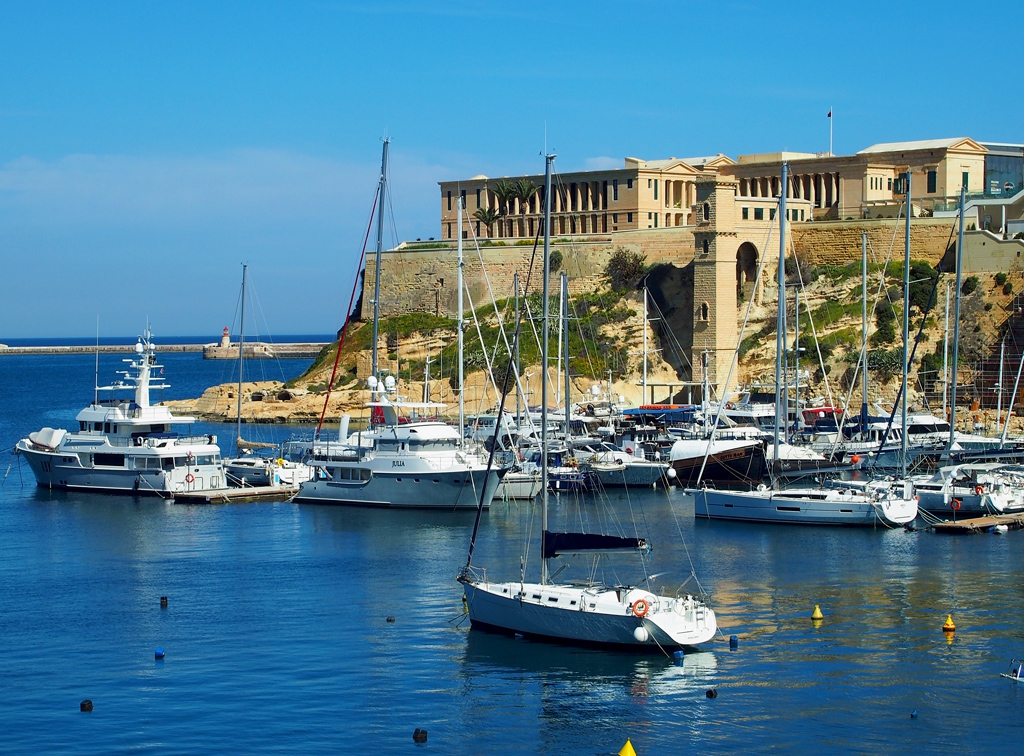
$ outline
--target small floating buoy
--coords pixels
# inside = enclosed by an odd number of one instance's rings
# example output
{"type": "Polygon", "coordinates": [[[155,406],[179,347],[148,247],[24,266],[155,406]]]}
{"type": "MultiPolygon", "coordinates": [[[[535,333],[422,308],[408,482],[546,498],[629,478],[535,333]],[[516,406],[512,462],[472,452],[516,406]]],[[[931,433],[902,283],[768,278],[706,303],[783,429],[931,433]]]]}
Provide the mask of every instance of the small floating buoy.
{"type": "Polygon", "coordinates": [[[155,659],[160,660],[165,659],[165,653],[163,648],[156,648],[154,654],[155,652],[155,659]]]}
{"type": "Polygon", "coordinates": [[[161,608],[166,608],[168,605],[168,597],[166,596],[161,596],[160,599],[160,604],[161,608]]]}
{"type": "Polygon", "coordinates": [[[815,604],[813,612],[811,616],[812,620],[823,620],[823,615],[818,604],[815,604]]]}
{"type": "Polygon", "coordinates": [[[706,698],[711,699],[717,698],[718,695],[717,690],[712,688],[706,691],[706,698]]]}
{"type": "Polygon", "coordinates": [[[420,728],[416,728],[413,734],[413,738],[414,742],[421,743],[427,741],[428,734],[426,730],[420,728]]]}
{"type": "Polygon", "coordinates": [[[633,747],[629,738],[627,738],[627,741],[618,753],[618,756],[636,756],[636,753],[633,747]]]}
{"type": "Polygon", "coordinates": [[[731,635],[729,641],[730,649],[736,649],[738,646],[738,636],[734,635],[731,635]]]}
{"type": "Polygon", "coordinates": [[[80,702],[80,712],[91,712],[93,709],[93,703],[90,699],[86,699],[80,702]]]}
{"type": "Polygon", "coordinates": [[[913,719],[917,718],[918,713],[917,710],[913,710],[910,714],[910,718],[913,719]]]}
{"type": "Polygon", "coordinates": [[[393,623],[396,621],[394,616],[387,616],[386,618],[386,622],[389,623],[393,623]]]}
{"type": "Polygon", "coordinates": [[[860,459],[859,455],[855,454],[850,456],[850,463],[855,465],[859,463],[860,459]]]}
{"type": "Polygon", "coordinates": [[[1005,533],[1009,531],[1008,525],[1002,524],[998,524],[993,527],[993,532],[1000,533],[1005,533]]]}
{"type": "Polygon", "coordinates": [[[950,613],[947,618],[942,627],[943,631],[947,633],[955,632],[956,628],[950,613]]]}

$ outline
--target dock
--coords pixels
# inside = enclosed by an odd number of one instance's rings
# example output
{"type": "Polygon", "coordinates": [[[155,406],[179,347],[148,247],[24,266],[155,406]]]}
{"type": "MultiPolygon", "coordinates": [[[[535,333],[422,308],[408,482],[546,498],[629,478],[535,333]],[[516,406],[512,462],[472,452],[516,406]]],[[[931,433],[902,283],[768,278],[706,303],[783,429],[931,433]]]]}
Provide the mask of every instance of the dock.
{"type": "Polygon", "coordinates": [[[242,487],[225,489],[199,490],[174,493],[174,502],[179,503],[200,503],[211,504],[258,501],[287,501],[299,491],[299,486],[279,486],[242,487]]]}
{"type": "Polygon", "coordinates": [[[931,528],[938,533],[955,534],[965,534],[987,532],[998,526],[1005,526],[1009,529],[1015,530],[1024,527],[1024,513],[1019,514],[983,516],[955,521],[945,521],[933,524],[931,528]]]}

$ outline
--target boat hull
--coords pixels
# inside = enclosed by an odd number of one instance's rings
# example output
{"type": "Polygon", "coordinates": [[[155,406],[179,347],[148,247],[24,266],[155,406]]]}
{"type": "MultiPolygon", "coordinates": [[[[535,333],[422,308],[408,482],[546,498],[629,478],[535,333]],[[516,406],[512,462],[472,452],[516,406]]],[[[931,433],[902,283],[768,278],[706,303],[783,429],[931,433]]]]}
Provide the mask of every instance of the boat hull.
{"type": "Polygon", "coordinates": [[[913,521],[917,514],[917,502],[913,499],[894,499],[875,503],[854,492],[823,491],[814,495],[795,492],[727,492],[708,489],[689,490],[694,499],[694,514],[696,518],[762,523],[867,527],[881,525],[889,527],[901,526],[913,521]]]}
{"type": "Polygon", "coordinates": [[[303,483],[294,501],[316,504],[380,508],[435,509],[445,510],[458,509],[475,509],[479,506],[481,490],[483,493],[483,507],[489,507],[504,471],[478,469],[471,471],[463,470],[422,472],[411,475],[405,472],[392,473],[374,471],[368,480],[337,481],[316,479],[303,483]]]}
{"type": "Polygon", "coordinates": [[[657,597],[647,591],[634,588],[612,589],[557,585],[473,582],[464,579],[465,598],[471,622],[475,627],[508,633],[517,633],[564,642],[645,649],[660,653],[659,649],[692,647],[711,640],[717,631],[717,622],[713,611],[691,597],[672,599],[657,597]],[[641,598],[651,607],[644,618],[634,614],[631,608],[641,598]],[[646,631],[638,636],[638,627],[646,631]]]}
{"type": "MultiPolygon", "coordinates": [[[[683,487],[693,487],[698,484],[698,480],[714,484],[717,488],[738,489],[745,489],[762,482],[767,475],[768,467],[763,448],[760,444],[753,444],[724,449],[708,455],[706,464],[704,464],[703,449],[696,455],[673,458],[671,464],[676,474],[673,482],[683,487]]],[[[705,446],[707,442],[699,442],[705,446]]]]}

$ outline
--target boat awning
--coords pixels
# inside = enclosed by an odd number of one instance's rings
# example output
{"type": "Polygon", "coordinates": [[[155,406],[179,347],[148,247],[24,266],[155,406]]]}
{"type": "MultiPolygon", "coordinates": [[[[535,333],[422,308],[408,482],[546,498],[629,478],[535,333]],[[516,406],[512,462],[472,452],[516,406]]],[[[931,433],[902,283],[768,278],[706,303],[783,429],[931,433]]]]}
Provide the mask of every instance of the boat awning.
{"type": "Polygon", "coordinates": [[[562,554],[605,552],[630,549],[643,550],[648,550],[648,545],[645,539],[639,538],[630,538],[597,534],[575,533],[561,533],[544,531],[542,558],[549,558],[562,554]]]}

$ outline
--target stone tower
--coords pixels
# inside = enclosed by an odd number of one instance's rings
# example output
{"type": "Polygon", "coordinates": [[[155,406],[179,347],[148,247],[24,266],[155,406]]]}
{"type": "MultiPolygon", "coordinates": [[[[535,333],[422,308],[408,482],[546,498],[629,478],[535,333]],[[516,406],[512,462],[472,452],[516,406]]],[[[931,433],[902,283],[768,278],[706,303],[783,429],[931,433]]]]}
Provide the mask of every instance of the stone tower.
{"type": "MultiPolygon", "coordinates": [[[[736,229],[737,206],[735,200],[738,189],[737,182],[723,178],[716,173],[710,173],[696,180],[696,202],[692,208],[695,221],[695,244],[693,302],[694,309],[692,351],[693,381],[703,380],[702,353],[708,352],[707,363],[710,382],[716,395],[720,397],[738,344],[737,261],[739,241],[736,229]]],[[[734,373],[731,385],[735,387],[737,378],[734,373]]]]}

